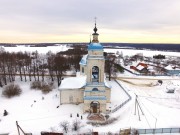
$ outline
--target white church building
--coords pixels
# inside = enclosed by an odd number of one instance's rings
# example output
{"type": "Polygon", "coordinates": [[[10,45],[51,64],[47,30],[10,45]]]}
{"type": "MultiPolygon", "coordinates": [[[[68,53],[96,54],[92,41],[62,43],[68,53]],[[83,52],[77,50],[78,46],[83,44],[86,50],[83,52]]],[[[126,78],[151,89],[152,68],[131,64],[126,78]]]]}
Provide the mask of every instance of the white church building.
{"type": "Polygon", "coordinates": [[[83,103],[83,112],[98,113],[105,113],[107,110],[107,103],[110,103],[111,92],[111,88],[107,83],[105,80],[105,72],[104,74],[105,66],[105,59],[103,53],[103,46],[99,43],[98,38],[99,34],[97,33],[96,22],[95,25],[92,42],[88,45],[88,54],[83,56],[79,64],[80,64],[80,73],[77,73],[76,77],[73,77],[65,78],[62,82],[59,88],[60,94],[60,104],[78,104],[83,103]]]}

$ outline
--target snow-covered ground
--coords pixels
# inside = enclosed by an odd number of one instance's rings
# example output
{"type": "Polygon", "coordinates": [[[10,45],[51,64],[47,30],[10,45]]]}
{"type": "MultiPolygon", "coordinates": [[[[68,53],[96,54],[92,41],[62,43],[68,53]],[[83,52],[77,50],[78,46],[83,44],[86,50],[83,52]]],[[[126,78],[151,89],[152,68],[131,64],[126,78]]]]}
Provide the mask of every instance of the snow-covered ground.
{"type": "MultiPolygon", "coordinates": [[[[25,52],[23,51],[29,52],[33,52],[37,50],[40,54],[43,53],[45,54],[46,53],[49,51],[53,52],[54,53],[62,51],[65,51],[70,48],[68,46],[64,44],[65,45],[58,44],[60,45],[55,46],[39,47],[34,47],[24,46],[20,45],[16,47],[2,47],[6,50],[4,51],[12,52],[16,52],[20,51],[25,52]]],[[[147,50],[125,49],[121,48],[117,49],[111,49],[107,48],[109,49],[104,49],[105,53],[106,52],[116,53],[118,51],[124,55],[122,56],[130,56],[134,55],[138,53],[143,53],[144,56],[151,57],[154,55],[158,55],[159,54],[169,56],[180,56],[180,53],[178,52],[161,51],[147,50]]]]}
{"type": "Polygon", "coordinates": [[[104,49],[105,53],[106,52],[116,53],[118,50],[120,54],[122,51],[123,56],[127,56],[125,55],[130,56],[132,56],[138,53],[142,53],[144,55],[142,56],[152,57],[153,55],[157,55],[159,54],[167,56],[178,56],[179,58],[180,54],[179,52],[162,51],[158,51],[150,50],[143,50],[133,49],[135,50],[127,49],[104,49]]]}
{"type": "Polygon", "coordinates": [[[13,52],[20,52],[18,51],[26,52],[24,51],[29,52],[33,52],[38,51],[38,53],[43,54],[48,53],[46,52],[50,51],[54,53],[60,52],[61,51],[65,51],[69,49],[69,48],[71,48],[66,45],[62,45],[58,44],[60,45],[57,44],[56,46],[39,47],[33,47],[20,45],[16,47],[2,47],[6,50],[4,51],[13,52]]]}
{"type": "MultiPolygon", "coordinates": [[[[47,94],[42,94],[41,91],[33,90],[30,89],[30,83],[28,82],[24,82],[16,81],[17,84],[19,84],[23,91],[21,95],[17,97],[14,97],[9,99],[2,96],[1,95],[0,102],[0,133],[9,133],[13,135],[17,134],[17,130],[15,122],[18,121],[19,125],[22,127],[25,132],[31,132],[34,134],[40,134],[41,131],[58,131],[62,132],[62,130],[59,125],[62,122],[66,120],[70,122],[71,123],[75,120],[77,119],[81,121],[82,121],[83,129],[82,127],[82,132],[86,132],[93,129],[94,128],[90,125],[86,125],[86,120],[87,114],[83,114],[82,112],[82,108],[83,104],[77,105],[59,105],[60,101],[59,97],[59,93],[57,88],[55,89],[51,92],[47,94]],[[9,115],[5,116],[3,116],[4,109],[8,111],[9,115]],[[77,118],[77,113],[78,113],[83,116],[83,121],[79,118],[77,118]],[[73,118],[69,118],[71,113],[72,113],[73,118]],[[57,106],[59,106],[60,107],[58,109],[57,106]],[[43,99],[44,96],[44,101],[43,99]]],[[[111,82],[107,82],[112,86],[112,103],[108,106],[112,108],[114,108],[128,98],[127,97],[127,96],[120,88],[115,81],[109,81],[111,82]]],[[[2,92],[2,88],[0,88],[0,92],[2,92]]]]}
{"type": "MultiPolygon", "coordinates": [[[[58,89],[56,88],[51,92],[47,94],[43,94],[39,91],[30,89],[29,82],[24,82],[16,81],[20,86],[22,88],[23,92],[19,97],[15,97],[8,99],[4,97],[0,96],[0,133],[9,133],[13,135],[17,134],[17,130],[15,122],[16,120],[25,132],[31,132],[36,135],[40,134],[41,131],[53,131],[62,132],[62,128],[58,125],[62,122],[66,120],[71,124],[75,120],[80,120],[82,126],[79,132],[97,131],[101,133],[110,132],[116,133],[122,128],[155,128],[155,122],[156,124],[156,128],[163,128],[180,127],[180,121],[179,117],[180,111],[180,80],[172,81],[164,80],[162,85],[154,85],[158,80],[142,80],[126,79],[119,81],[132,97],[132,100],[123,107],[116,112],[110,115],[111,118],[117,118],[117,121],[109,125],[103,126],[94,127],[90,125],[86,124],[86,120],[87,114],[82,114],[82,108],[83,104],[77,105],[59,105],[60,102],[58,89]],[[140,117],[141,121],[139,121],[138,112],[134,116],[135,110],[135,94],[137,94],[139,103],[145,115],[142,115],[140,111],[140,117]],[[173,85],[176,89],[175,94],[166,93],[166,88],[169,84],[173,85]],[[3,114],[5,108],[9,113],[9,115],[4,117],[3,114]],[[77,113],[83,116],[83,120],[77,117],[77,113]],[[71,112],[73,117],[71,119],[70,117],[71,112]],[[44,97],[44,100],[41,98],[44,97]]],[[[115,108],[118,105],[128,98],[121,88],[119,87],[115,81],[107,82],[112,86],[111,109],[115,108]]],[[[1,87],[0,91],[2,91],[1,87]]]]}

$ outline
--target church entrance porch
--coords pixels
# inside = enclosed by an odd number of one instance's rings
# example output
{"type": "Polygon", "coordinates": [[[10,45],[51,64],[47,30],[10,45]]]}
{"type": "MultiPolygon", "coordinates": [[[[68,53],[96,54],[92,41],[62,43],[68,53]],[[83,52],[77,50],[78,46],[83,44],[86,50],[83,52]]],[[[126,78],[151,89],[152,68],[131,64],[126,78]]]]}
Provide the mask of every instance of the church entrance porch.
{"type": "Polygon", "coordinates": [[[90,105],[90,112],[93,113],[99,113],[100,111],[100,103],[97,101],[92,101],[90,105]]]}

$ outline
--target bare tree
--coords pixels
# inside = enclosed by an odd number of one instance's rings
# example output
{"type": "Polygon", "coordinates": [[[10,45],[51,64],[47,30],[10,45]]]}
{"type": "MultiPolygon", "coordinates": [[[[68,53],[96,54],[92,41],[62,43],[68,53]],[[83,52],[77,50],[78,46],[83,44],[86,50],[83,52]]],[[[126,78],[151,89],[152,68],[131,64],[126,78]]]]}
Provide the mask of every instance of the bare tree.
{"type": "Polygon", "coordinates": [[[58,85],[59,87],[61,84],[63,73],[64,72],[68,69],[69,69],[69,66],[68,65],[65,57],[59,54],[56,54],[55,58],[54,59],[54,66],[53,67],[55,71],[57,79],[58,85]]]}
{"type": "Polygon", "coordinates": [[[55,55],[50,51],[46,54],[47,58],[47,66],[49,71],[49,75],[50,75],[52,81],[54,81],[54,79],[53,75],[54,77],[53,68],[55,55]]]}
{"type": "Polygon", "coordinates": [[[67,133],[69,129],[69,122],[68,121],[64,121],[60,123],[60,127],[67,133]]]}
{"type": "Polygon", "coordinates": [[[72,129],[72,130],[77,131],[80,129],[80,123],[81,125],[80,121],[75,120],[74,122],[73,120],[72,129]]]}
{"type": "Polygon", "coordinates": [[[113,71],[115,67],[114,68],[115,62],[115,58],[117,58],[113,55],[108,55],[106,56],[105,67],[105,71],[108,75],[109,76],[109,80],[110,82],[113,71]]]}

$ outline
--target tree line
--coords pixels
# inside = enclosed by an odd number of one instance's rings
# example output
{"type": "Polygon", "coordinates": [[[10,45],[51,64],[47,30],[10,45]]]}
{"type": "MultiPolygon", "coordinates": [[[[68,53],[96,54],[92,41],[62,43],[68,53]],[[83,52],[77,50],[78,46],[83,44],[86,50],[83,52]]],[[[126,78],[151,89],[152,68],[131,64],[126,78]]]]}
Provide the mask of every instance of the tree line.
{"type": "MultiPolygon", "coordinates": [[[[27,80],[32,81],[45,81],[45,76],[49,76],[52,82],[53,81],[57,81],[58,86],[60,86],[63,76],[66,71],[71,70],[76,72],[79,71],[80,67],[79,63],[83,55],[88,54],[86,46],[82,46],[76,45],[66,51],[57,53],[54,53],[50,51],[48,53],[44,54],[39,54],[38,51],[31,52],[8,52],[4,51],[1,47],[0,52],[0,87],[1,87],[8,84],[7,83],[15,81],[16,77],[14,76],[19,75],[21,81],[25,81],[26,82],[27,80]]],[[[106,60],[105,64],[106,64],[105,69],[106,73],[108,73],[110,80],[112,74],[118,70],[122,70],[120,66],[119,65],[115,63],[116,57],[112,55],[108,55],[107,53],[104,53],[106,60]]]]}
{"type": "Polygon", "coordinates": [[[87,52],[84,47],[76,46],[75,47],[64,52],[54,53],[50,51],[46,54],[39,54],[37,50],[31,53],[29,52],[8,52],[4,51],[1,47],[0,52],[0,85],[1,87],[5,85],[10,82],[15,81],[15,76],[18,74],[20,76],[20,80],[26,82],[28,78],[29,80],[30,81],[44,81],[46,75],[50,76],[50,77],[52,81],[57,80],[58,86],[61,84],[62,77],[65,71],[69,70],[73,70],[78,71],[79,69],[79,62],[82,56],[83,55],[87,53],[87,52]]]}

